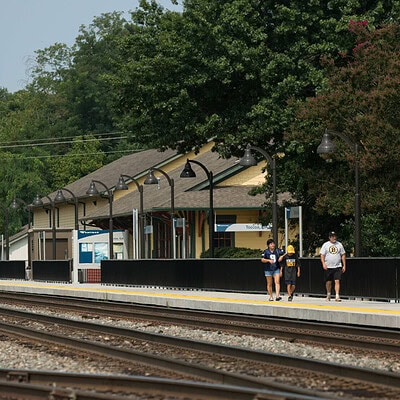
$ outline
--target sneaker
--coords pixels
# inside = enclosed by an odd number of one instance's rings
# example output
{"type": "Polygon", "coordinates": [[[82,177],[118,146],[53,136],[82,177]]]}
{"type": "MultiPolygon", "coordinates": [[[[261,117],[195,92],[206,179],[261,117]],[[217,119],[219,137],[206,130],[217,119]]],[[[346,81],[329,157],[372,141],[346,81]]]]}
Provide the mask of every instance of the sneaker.
{"type": "Polygon", "coordinates": [[[341,299],[338,297],[336,297],[335,300],[337,302],[341,302],[341,299]]]}
{"type": "Polygon", "coordinates": [[[269,297],[269,301],[272,301],[275,300],[271,297],[270,299],[269,297]]]}
{"type": "Polygon", "coordinates": [[[293,300],[293,296],[292,295],[288,297],[288,300],[289,302],[293,300]]]}
{"type": "Polygon", "coordinates": [[[327,294],[326,299],[326,301],[330,301],[331,299],[331,295],[329,294],[327,294]]]}
{"type": "Polygon", "coordinates": [[[275,300],[278,301],[282,300],[282,297],[279,296],[278,298],[277,296],[275,300]]]}

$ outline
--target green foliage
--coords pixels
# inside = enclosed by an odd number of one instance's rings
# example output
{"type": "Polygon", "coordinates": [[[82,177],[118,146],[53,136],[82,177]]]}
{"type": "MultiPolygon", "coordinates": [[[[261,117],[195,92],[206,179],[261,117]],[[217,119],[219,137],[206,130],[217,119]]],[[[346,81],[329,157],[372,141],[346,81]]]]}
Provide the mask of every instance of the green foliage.
{"type": "Polygon", "coordinates": [[[376,214],[368,214],[363,217],[363,241],[362,241],[365,253],[372,257],[387,257],[398,256],[400,253],[400,248],[399,233],[400,225],[398,221],[394,222],[394,225],[388,225],[387,220],[387,214],[385,210],[376,214]]]}
{"type": "MultiPolygon", "coordinates": [[[[30,85],[13,95],[0,88],[0,150],[5,161],[1,167],[0,200],[4,203],[10,201],[14,195],[30,202],[36,192],[46,193],[79,178],[127,151],[140,148],[174,148],[180,151],[197,150],[212,137],[217,143],[216,149],[222,156],[241,155],[246,142],[261,147],[271,154],[286,153],[277,162],[278,190],[291,192],[295,204],[302,204],[306,218],[303,235],[305,251],[310,253],[323,242],[327,231],[343,229],[345,243],[352,247],[351,223],[354,212],[354,156],[344,143],[337,142],[339,151],[329,164],[314,152],[325,126],[340,131],[361,142],[363,149],[360,156],[363,220],[363,232],[368,254],[377,254],[370,244],[375,230],[381,252],[395,251],[400,211],[398,189],[400,179],[397,161],[400,155],[399,138],[399,30],[384,24],[400,21],[400,1],[367,2],[359,0],[306,1],[282,0],[184,0],[182,13],[167,11],[154,0],[141,0],[137,9],[131,12],[130,20],[125,20],[120,12],[100,15],[88,26],[82,26],[73,46],[57,43],[45,49],[37,50],[35,62],[31,69],[30,85]],[[88,135],[102,139],[97,142],[81,143],[87,153],[96,153],[95,157],[79,158],[79,141],[88,135]],[[380,227],[384,223],[391,227],[387,232],[380,227]]],[[[270,191],[270,181],[264,187],[270,191]]]]}
{"type": "MultiPolygon", "coordinates": [[[[1,213],[3,216],[4,208],[8,208],[10,216],[9,221],[9,230],[10,234],[17,232],[22,223],[27,223],[28,216],[26,211],[18,212],[13,212],[9,209],[14,198],[18,198],[27,204],[31,203],[35,195],[47,189],[46,174],[45,165],[40,159],[28,158],[23,155],[14,154],[10,152],[1,151],[1,155],[0,173],[2,177],[0,184],[0,197],[3,209],[1,213]],[[18,219],[13,219],[14,215],[18,215],[18,219]]],[[[0,221],[0,226],[3,226],[3,217],[0,221]]]]}
{"type": "Polygon", "coordinates": [[[355,38],[355,45],[350,53],[343,55],[345,63],[330,68],[328,85],[326,91],[318,96],[309,99],[299,107],[298,119],[287,139],[311,143],[298,154],[288,146],[291,162],[286,164],[287,171],[297,175],[295,187],[299,199],[310,204],[316,213],[336,219],[335,227],[342,225],[346,242],[353,243],[353,229],[349,229],[349,221],[354,213],[354,166],[355,149],[353,143],[360,143],[359,157],[362,210],[362,237],[365,244],[374,242],[373,246],[364,245],[364,254],[388,256],[387,251],[398,252],[397,247],[393,242],[400,240],[398,221],[400,197],[398,189],[400,180],[400,172],[397,166],[397,161],[400,156],[400,115],[398,109],[400,98],[398,83],[400,79],[400,29],[398,25],[388,25],[376,30],[372,29],[364,22],[352,22],[349,27],[355,38]],[[325,127],[344,134],[349,141],[334,139],[338,149],[329,162],[322,160],[315,151],[325,127]],[[381,230],[383,222],[387,232],[381,230]],[[301,161],[302,168],[297,168],[301,161]]]}
{"type": "MultiPolygon", "coordinates": [[[[229,247],[225,248],[218,248],[214,249],[214,258],[261,258],[262,251],[258,249],[242,248],[238,247],[232,248],[229,247]]],[[[209,249],[200,255],[200,258],[209,258],[209,249]]]]}
{"type": "Polygon", "coordinates": [[[327,57],[338,58],[339,51],[348,51],[354,39],[347,28],[348,21],[356,15],[360,19],[369,17],[372,26],[388,18],[398,17],[398,2],[384,5],[373,3],[367,5],[358,1],[331,1],[327,5],[314,1],[270,1],[236,0],[232,1],[186,0],[182,14],[165,12],[153,2],[141,1],[142,8],[132,15],[132,24],[127,25],[129,34],[121,38],[119,47],[129,60],[120,67],[119,76],[114,78],[115,108],[120,117],[121,125],[131,132],[135,141],[158,148],[171,147],[184,151],[199,147],[211,138],[216,138],[219,142],[217,149],[223,156],[235,153],[247,142],[264,147],[268,142],[279,148],[285,130],[294,119],[290,99],[303,99],[324,89],[326,84],[324,68],[320,61],[327,57]]]}
{"type": "Polygon", "coordinates": [[[54,188],[60,188],[67,185],[92,172],[100,168],[103,164],[104,154],[100,149],[100,144],[99,140],[90,135],[82,137],[76,137],[74,140],[70,150],[66,154],[61,157],[55,157],[50,162],[50,171],[53,176],[52,183],[54,188]]]}

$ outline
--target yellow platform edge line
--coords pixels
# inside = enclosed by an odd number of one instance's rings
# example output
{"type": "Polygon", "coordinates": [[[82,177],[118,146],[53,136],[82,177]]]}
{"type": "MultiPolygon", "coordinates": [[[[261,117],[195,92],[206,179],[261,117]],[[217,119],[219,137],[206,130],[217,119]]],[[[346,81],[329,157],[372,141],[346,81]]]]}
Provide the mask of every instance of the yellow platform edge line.
{"type": "Polygon", "coordinates": [[[220,297],[211,297],[207,296],[165,293],[152,293],[141,291],[130,291],[126,289],[115,289],[109,288],[105,289],[89,288],[81,287],[81,288],[65,286],[49,285],[32,285],[21,283],[14,283],[11,285],[4,282],[0,282],[0,286],[26,287],[42,289],[52,289],[72,291],[88,291],[100,293],[110,293],[128,295],[133,295],[149,297],[165,297],[179,299],[210,301],[241,304],[274,306],[283,307],[317,309],[326,310],[349,311],[364,313],[380,313],[390,315],[400,315],[400,311],[392,310],[386,310],[370,308],[352,307],[341,305],[320,305],[292,302],[288,303],[282,302],[274,302],[258,300],[242,299],[235,299],[220,297]]]}

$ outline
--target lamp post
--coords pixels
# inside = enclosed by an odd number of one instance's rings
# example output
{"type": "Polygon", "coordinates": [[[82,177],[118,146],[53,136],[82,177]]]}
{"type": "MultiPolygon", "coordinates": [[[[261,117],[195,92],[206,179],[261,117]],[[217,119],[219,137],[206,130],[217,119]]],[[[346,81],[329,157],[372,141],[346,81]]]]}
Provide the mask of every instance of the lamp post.
{"type": "Polygon", "coordinates": [[[109,202],[109,259],[113,259],[114,258],[113,249],[113,216],[112,207],[113,199],[113,195],[111,191],[103,182],[96,180],[92,180],[90,184],[89,188],[86,192],[87,195],[92,196],[98,196],[101,194],[100,193],[97,189],[95,184],[97,183],[104,187],[107,193],[107,197],[109,202]]]}
{"type": "Polygon", "coordinates": [[[52,199],[47,195],[39,195],[38,193],[32,203],[34,207],[35,206],[39,206],[43,207],[44,204],[41,198],[41,197],[45,197],[49,200],[52,212],[52,250],[53,260],[57,259],[56,258],[56,225],[55,204],[53,199],[52,199]]]}
{"type": "Polygon", "coordinates": [[[257,162],[253,155],[252,156],[251,150],[255,150],[262,154],[271,166],[272,172],[273,193],[272,194],[272,227],[273,239],[277,245],[278,243],[278,220],[277,199],[276,176],[276,158],[272,157],[264,150],[258,147],[252,146],[248,144],[246,148],[244,156],[240,160],[239,164],[243,166],[253,166],[257,165],[257,162]]]}
{"type": "Polygon", "coordinates": [[[154,171],[160,172],[167,180],[169,184],[171,193],[171,201],[170,199],[171,207],[170,215],[171,221],[171,253],[174,260],[176,257],[175,240],[174,217],[175,212],[174,207],[174,182],[173,178],[170,178],[169,175],[162,170],[153,166],[149,171],[147,176],[143,184],[159,184],[158,179],[154,176],[154,171]]]}
{"type": "Polygon", "coordinates": [[[140,243],[140,258],[144,258],[145,250],[144,222],[143,199],[143,186],[138,183],[136,179],[128,175],[121,174],[118,182],[114,190],[128,190],[128,186],[126,183],[124,178],[132,180],[138,189],[140,201],[139,206],[139,221],[140,243]]]}
{"type": "Polygon", "coordinates": [[[64,195],[63,192],[64,191],[68,192],[72,197],[74,202],[74,220],[75,224],[74,228],[75,230],[79,230],[78,211],[78,199],[74,194],[73,192],[66,188],[62,188],[58,190],[54,200],[56,202],[66,202],[67,200],[64,195]]]}
{"type": "Polygon", "coordinates": [[[30,268],[31,264],[31,252],[30,239],[31,219],[31,209],[30,205],[27,205],[27,203],[21,199],[17,198],[14,198],[11,204],[11,208],[15,210],[19,208],[19,203],[21,203],[27,211],[28,213],[28,230],[27,234],[28,244],[28,265],[30,268]]]}
{"type": "Polygon", "coordinates": [[[206,168],[205,165],[198,161],[194,160],[187,159],[187,161],[183,170],[180,175],[181,178],[189,178],[196,177],[196,175],[192,168],[190,164],[193,163],[200,166],[206,174],[209,182],[209,253],[209,257],[212,258],[214,257],[214,210],[213,191],[214,187],[213,177],[213,173],[206,168]]]}
{"type": "Polygon", "coordinates": [[[361,256],[361,197],[360,193],[359,170],[359,143],[351,140],[348,136],[341,132],[326,129],[320,144],[317,149],[317,154],[324,154],[335,153],[337,149],[335,144],[332,141],[329,132],[340,137],[353,151],[355,155],[355,161],[354,165],[355,173],[355,246],[354,250],[356,258],[361,256]]]}

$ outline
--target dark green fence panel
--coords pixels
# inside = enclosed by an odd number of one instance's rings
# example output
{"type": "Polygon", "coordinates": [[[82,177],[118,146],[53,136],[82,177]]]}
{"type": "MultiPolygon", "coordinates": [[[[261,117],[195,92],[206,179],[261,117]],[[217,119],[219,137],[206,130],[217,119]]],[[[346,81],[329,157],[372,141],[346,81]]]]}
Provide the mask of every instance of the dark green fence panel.
{"type": "Polygon", "coordinates": [[[10,260],[8,261],[0,261],[0,279],[25,279],[26,277],[25,270],[25,266],[26,262],[23,260],[10,260]]]}
{"type": "MultiPolygon", "coordinates": [[[[350,297],[380,299],[399,299],[400,273],[400,258],[349,258],[347,260],[347,271],[342,275],[341,288],[341,295],[350,297]]],[[[323,270],[319,258],[304,258],[299,261],[301,261],[301,277],[298,281],[297,288],[297,292],[312,294],[326,295],[323,270]]]]}
{"type": "MultiPolygon", "coordinates": [[[[179,259],[173,260],[148,259],[146,260],[102,260],[101,265],[101,283],[106,284],[111,284],[184,288],[208,289],[226,291],[265,293],[266,287],[262,264],[259,259],[179,259]]],[[[388,299],[399,300],[400,277],[400,258],[347,258],[347,271],[343,276],[341,292],[342,296],[373,299],[388,299]]],[[[319,258],[301,258],[301,277],[297,279],[296,292],[307,295],[324,296],[325,292],[324,273],[319,258]]],[[[282,292],[286,293],[286,286],[282,278],[281,283],[282,292]]]]}
{"type": "Polygon", "coordinates": [[[225,290],[234,291],[257,292],[262,292],[266,290],[265,279],[263,271],[263,265],[260,260],[248,259],[202,259],[204,263],[202,267],[204,272],[203,280],[200,283],[203,289],[225,290]]]}
{"type": "Polygon", "coordinates": [[[48,281],[67,282],[71,282],[71,260],[37,260],[32,262],[32,279],[35,280],[48,281]]]}

